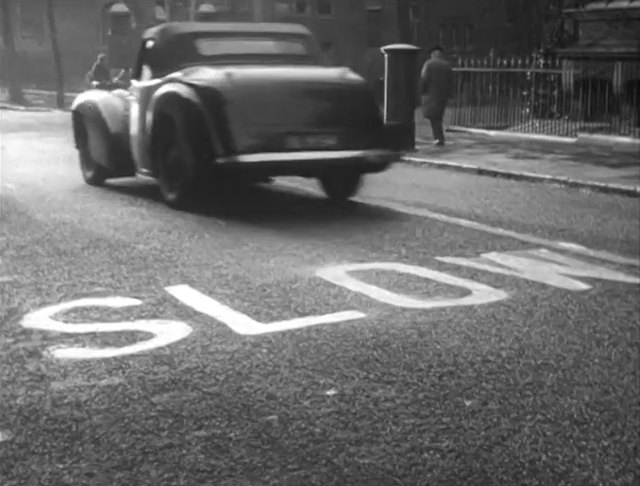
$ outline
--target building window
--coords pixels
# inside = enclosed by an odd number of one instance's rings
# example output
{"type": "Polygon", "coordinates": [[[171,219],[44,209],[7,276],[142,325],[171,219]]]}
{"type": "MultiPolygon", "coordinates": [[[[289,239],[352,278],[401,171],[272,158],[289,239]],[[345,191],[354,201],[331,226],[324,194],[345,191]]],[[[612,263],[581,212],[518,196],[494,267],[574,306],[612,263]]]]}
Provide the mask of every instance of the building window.
{"type": "Polygon", "coordinates": [[[331,16],[333,13],[333,0],[317,0],[317,11],[318,15],[323,16],[331,16]]]}
{"type": "Polygon", "coordinates": [[[438,37],[437,41],[440,45],[444,47],[446,43],[446,33],[444,25],[440,25],[438,29],[438,37]]]}
{"type": "Polygon", "coordinates": [[[166,0],[156,0],[154,8],[154,20],[159,23],[165,22],[169,20],[168,11],[168,6],[166,0]]]}
{"type": "Polygon", "coordinates": [[[18,22],[20,38],[34,40],[40,44],[44,42],[45,26],[45,14],[42,2],[18,2],[18,22]]]}
{"type": "Polygon", "coordinates": [[[368,47],[380,47],[382,43],[382,9],[371,9],[367,10],[366,25],[366,39],[368,47]]]}
{"type": "Polygon", "coordinates": [[[420,35],[421,31],[421,20],[422,14],[421,5],[414,0],[410,7],[410,21],[412,36],[412,42],[415,44],[420,44],[422,40],[420,35]]]}
{"type": "Polygon", "coordinates": [[[465,27],[464,36],[464,47],[468,49],[473,47],[473,36],[474,26],[469,24],[468,23],[465,27]]]}
{"type": "Polygon", "coordinates": [[[510,25],[516,23],[522,7],[518,1],[514,0],[507,0],[505,7],[505,12],[507,21],[510,25]]]}
{"type": "Polygon", "coordinates": [[[293,4],[292,0],[275,0],[274,5],[274,9],[276,16],[286,15],[293,13],[293,4]]]}
{"type": "Polygon", "coordinates": [[[365,10],[376,10],[383,9],[384,5],[384,0],[365,0],[365,10]]]}
{"type": "Polygon", "coordinates": [[[309,0],[295,0],[294,4],[295,8],[295,13],[301,15],[305,15],[310,13],[311,9],[311,1],[309,0]]]}
{"type": "Polygon", "coordinates": [[[459,42],[459,34],[458,27],[456,26],[452,26],[451,31],[451,44],[454,49],[458,49],[460,47],[459,42]]]}
{"type": "Polygon", "coordinates": [[[229,8],[235,13],[250,13],[252,10],[251,0],[236,0],[230,3],[229,8]]]}
{"type": "Polygon", "coordinates": [[[276,0],[274,6],[276,15],[288,15],[292,14],[297,15],[307,15],[311,13],[311,0],[276,0]]]}
{"type": "Polygon", "coordinates": [[[231,11],[231,2],[228,0],[208,0],[207,4],[208,3],[209,3],[218,11],[222,11],[226,12],[231,11]]]}
{"type": "Polygon", "coordinates": [[[329,41],[321,42],[322,60],[323,64],[329,66],[334,64],[333,51],[333,44],[329,41]]]}

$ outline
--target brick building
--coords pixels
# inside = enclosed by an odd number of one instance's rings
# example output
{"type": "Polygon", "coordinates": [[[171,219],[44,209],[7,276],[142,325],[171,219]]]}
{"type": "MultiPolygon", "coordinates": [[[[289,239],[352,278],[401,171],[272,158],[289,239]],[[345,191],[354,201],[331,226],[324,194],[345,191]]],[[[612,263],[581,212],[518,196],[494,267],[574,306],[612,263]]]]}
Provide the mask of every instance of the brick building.
{"type": "Polygon", "coordinates": [[[635,127],[640,127],[640,32],[640,0],[563,0],[563,10],[566,21],[567,38],[563,46],[555,50],[555,54],[562,60],[563,68],[567,73],[563,78],[563,89],[570,93],[588,118],[593,119],[608,115],[630,118],[635,112],[635,127]]]}
{"type": "MultiPolygon", "coordinates": [[[[202,3],[210,3],[217,9],[219,20],[288,21],[302,23],[314,31],[333,62],[350,66],[373,81],[381,75],[384,63],[378,47],[397,40],[395,0],[123,0],[133,13],[135,36],[145,28],[166,20],[191,20],[202,3]]],[[[539,44],[542,18],[541,5],[547,3],[540,0],[413,0],[411,6],[411,27],[413,42],[423,48],[437,42],[443,44],[452,55],[471,54],[487,54],[491,48],[499,54],[528,53],[539,44]]],[[[56,16],[66,82],[68,89],[82,88],[82,79],[98,52],[106,48],[109,36],[108,11],[115,0],[56,0],[56,16]]],[[[25,84],[51,88],[53,84],[53,64],[43,0],[14,0],[15,35],[20,61],[20,70],[25,84]]]]}

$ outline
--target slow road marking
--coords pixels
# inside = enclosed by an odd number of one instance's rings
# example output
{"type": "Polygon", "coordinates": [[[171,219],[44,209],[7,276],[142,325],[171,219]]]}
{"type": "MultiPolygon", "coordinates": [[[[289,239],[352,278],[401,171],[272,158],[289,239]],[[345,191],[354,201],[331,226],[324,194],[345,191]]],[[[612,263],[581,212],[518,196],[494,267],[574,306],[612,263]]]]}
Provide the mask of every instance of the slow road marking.
{"type": "Polygon", "coordinates": [[[141,301],[137,299],[118,297],[107,297],[103,298],[87,298],[59,304],[46,307],[30,313],[21,321],[21,325],[26,328],[64,333],[79,334],[125,332],[143,332],[153,334],[153,338],[122,347],[94,348],[86,347],[55,346],[48,348],[47,353],[56,358],[67,359],[88,359],[109,358],[135,354],[172,344],[186,337],[192,332],[192,328],[183,322],[170,320],[142,320],[118,322],[100,322],[71,324],[56,320],[51,317],[56,314],[78,308],[85,307],[99,307],[120,308],[141,305],[141,301]]]}
{"type": "MultiPolygon", "coordinates": [[[[447,307],[481,305],[499,302],[509,297],[507,292],[475,281],[425,267],[395,262],[370,262],[366,263],[349,263],[319,268],[314,275],[329,282],[393,307],[425,310],[447,307]],[[466,290],[468,295],[461,297],[437,297],[420,298],[391,291],[359,280],[351,273],[364,271],[384,271],[410,275],[466,290]]],[[[89,347],[54,346],[47,349],[47,354],[55,358],[68,359],[94,359],[118,357],[146,352],[178,342],[191,334],[192,328],[184,322],[171,320],[135,320],[120,322],[66,323],[53,318],[56,314],[83,307],[124,308],[142,304],[140,300],[124,297],[107,297],[103,298],[87,298],[45,307],[27,314],[20,323],[23,327],[48,331],[77,334],[116,332],[145,332],[155,335],[151,339],[120,347],[95,348],[89,347]]],[[[577,279],[577,277],[640,285],[640,278],[562,255],[543,248],[533,250],[485,253],[476,258],[440,257],[436,260],[481,271],[523,279],[574,292],[590,290],[592,286],[577,279]]],[[[187,285],[174,285],[163,290],[187,306],[218,321],[240,335],[258,335],[296,330],[312,326],[328,325],[358,320],[367,317],[366,313],[354,310],[297,318],[269,323],[260,322],[187,285]]]]}
{"type": "Polygon", "coordinates": [[[508,297],[506,292],[471,280],[453,276],[448,274],[423,267],[393,262],[375,262],[373,263],[349,264],[326,267],[317,271],[316,275],[334,284],[365,295],[380,302],[399,307],[418,309],[431,309],[444,307],[478,305],[497,302],[508,297]],[[363,271],[377,271],[391,271],[420,277],[447,285],[462,288],[468,291],[468,295],[458,298],[448,298],[436,297],[428,299],[419,299],[415,297],[395,293],[361,281],[350,274],[350,272],[363,271]]]}
{"type": "Polygon", "coordinates": [[[226,325],[236,333],[244,335],[258,335],[268,333],[287,331],[312,326],[332,324],[364,318],[366,314],[356,311],[346,311],[318,316],[310,316],[275,322],[267,324],[259,322],[244,314],[225,305],[187,285],[180,285],[165,288],[168,293],[186,305],[201,313],[205,314],[226,325]]]}
{"type": "Polygon", "coordinates": [[[443,262],[503,275],[512,276],[544,284],[565,290],[578,291],[591,289],[593,286],[570,277],[579,277],[635,284],[640,283],[640,279],[623,273],[558,254],[546,249],[539,249],[509,252],[496,252],[484,253],[478,258],[439,257],[435,259],[443,262]]]}

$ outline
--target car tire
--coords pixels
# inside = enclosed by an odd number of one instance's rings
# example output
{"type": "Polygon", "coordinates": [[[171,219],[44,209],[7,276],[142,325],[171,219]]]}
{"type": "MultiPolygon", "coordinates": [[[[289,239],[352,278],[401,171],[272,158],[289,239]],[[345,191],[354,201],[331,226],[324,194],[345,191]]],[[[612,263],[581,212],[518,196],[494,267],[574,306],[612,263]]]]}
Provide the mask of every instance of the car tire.
{"type": "Polygon", "coordinates": [[[89,125],[83,124],[84,136],[78,147],[80,167],[83,178],[88,185],[97,186],[102,186],[110,174],[107,168],[97,162],[92,151],[97,149],[108,150],[107,144],[108,142],[105,138],[104,134],[95,124],[89,125]]]}
{"type": "Polygon", "coordinates": [[[197,192],[197,186],[193,172],[186,157],[181,136],[176,127],[174,126],[167,132],[167,136],[158,169],[158,182],[161,196],[165,203],[172,208],[182,210],[190,208],[196,200],[197,192]]]}
{"type": "Polygon", "coordinates": [[[355,195],[361,186],[363,177],[362,174],[354,172],[338,172],[321,176],[319,179],[321,186],[326,196],[333,202],[342,202],[346,201],[355,195]]]}

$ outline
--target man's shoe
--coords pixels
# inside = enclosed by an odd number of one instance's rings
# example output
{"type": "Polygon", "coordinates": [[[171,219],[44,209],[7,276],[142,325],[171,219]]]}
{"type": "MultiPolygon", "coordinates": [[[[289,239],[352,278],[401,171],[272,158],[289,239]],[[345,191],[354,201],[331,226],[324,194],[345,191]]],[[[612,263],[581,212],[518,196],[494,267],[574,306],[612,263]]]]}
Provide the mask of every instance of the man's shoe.
{"type": "Polygon", "coordinates": [[[432,144],[435,146],[444,146],[445,144],[445,142],[443,141],[436,141],[432,144]]]}

